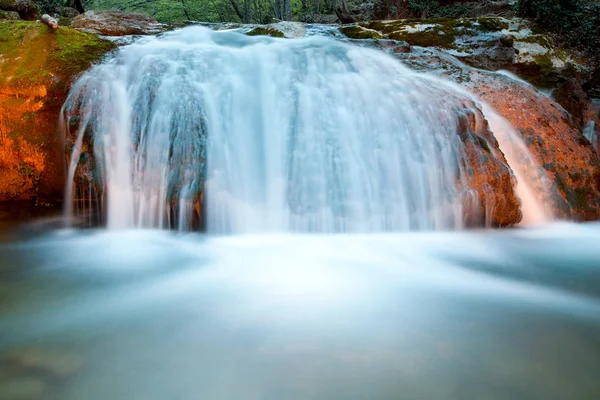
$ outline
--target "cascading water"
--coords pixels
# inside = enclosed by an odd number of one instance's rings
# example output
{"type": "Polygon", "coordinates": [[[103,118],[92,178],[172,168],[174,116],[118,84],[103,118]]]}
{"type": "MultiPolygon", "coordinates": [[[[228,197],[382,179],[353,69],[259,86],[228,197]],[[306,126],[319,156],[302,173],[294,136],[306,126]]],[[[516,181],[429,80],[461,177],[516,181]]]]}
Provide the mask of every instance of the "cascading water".
{"type": "Polygon", "coordinates": [[[63,109],[64,124],[73,147],[66,198],[96,197],[109,227],[176,227],[187,231],[205,206],[209,232],[276,231],[307,231],[330,232],[442,229],[463,227],[467,202],[479,201],[467,184],[464,148],[457,131],[466,112],[481,115],[471,97],[441,80],[413,72],[386,54],[322,38],[287,40],[246,36],[233,32],[213,32],[205,28],[193,27],[154,38],[146,38],[121,49],[114,58],[92,69],[76,83],[63,109]]]}

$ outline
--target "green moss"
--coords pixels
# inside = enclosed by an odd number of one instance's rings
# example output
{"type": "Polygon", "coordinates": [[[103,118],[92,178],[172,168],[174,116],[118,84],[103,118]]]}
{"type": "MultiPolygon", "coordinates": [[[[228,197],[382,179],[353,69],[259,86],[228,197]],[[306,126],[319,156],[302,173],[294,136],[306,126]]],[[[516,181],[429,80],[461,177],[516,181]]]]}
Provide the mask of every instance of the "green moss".
{"type": "Polygon", "coordinates": [[[0,82],[10,86],[23,88],[51,84],[61,80],[53,77],[69,79],[73,76],[88,69],[92,63],[99,60],[109,51],[117,47],[114,43],[90,34],[63,27],[53,30],[41,23],[21,21],[5,21],[0,23],[0,53],[8,60],[0,65],[0,82]]]}
{"type": "Polygon", "coordinates": [[[274,28],[270,27],[257,27],[246,33],[247,35],[252,36],[268,36],[282,38],[284,37],[284,34],[280,31],[274,28]]]}
{"type": "Polygon", "coordinates": [[[73,18],[64,17],[60,17],[58,20],[59,27],[60,26],[67,27],[71,25],[72,19],[73,18]]]}
{"type": "Polygon", "coordinates": [[[340,28],[341,33],[347,37],[353,39],[381,39],[382,35],[378,32],[374,30],[369,30],[357,25],[349,26],[340,28]]]}
{"type": "Polygon", "coordinates": [[[528,43],[533,43],[538,44],[543,47],[550,48],[554,47],[553,46],[548,37],[549,36],[543,35],[532,35],[524,37],[518,39],[518,41],[528,43]]]}
{"type": "Polygon", "coordinates": [[[456,49],[456,38],[465,35],[469,35],[477,33],[473,29],[473,21],[466,19],[436,18],[427,20],[419,19],[408,19],[386,22],[388,21],[372,21],[362,26],[380,32],[388,38],[396,40],[405,41],[411,44],[424,47],[432,46],[450,49],[456,49]],[[419,31],[413,31],[419,25],[433,25],[419,31]]]}
{"type": "Polygon", "coordinates": [[[547,54],[534,56],[534,58],[536,62],[536,64],[539,68],[541,73],[546,76],[554,73],[554,66],[551,58],[548,53],[545,53],[547,54]]]}
{"type": "Polygon", "coordinates": [[[450,49],[456,48],[455,42],[456,36],[452,33],[447,33],[440,28],[434,28],[423,31],[409,33],[401,31],[395,32],[387,36],[391,39],[408,42],[409,44],[424,47],[432,46],[450,49]]]}
{"type": "Polygon", "coordinates": [[[101,39],[94,35],[64,27],[60,27],[55,31],[56,45],[55,52],[52,53],[48,61],[50,66],[56,68],[58,72],[68,75],[75,75],[88,69],[92,63],[99,61],[106,53],[118,47],[113,42],[101,39]]]}
{"type": "Polygon", "coordinates": [[[488,17],[479,18],[475,21],[479,24],[478,29],[483,32],[495,32],[500,31],[505,29],[507,30],[509,29],[509,25],[507,22],[503,21],[498,18],[488,17]]]}

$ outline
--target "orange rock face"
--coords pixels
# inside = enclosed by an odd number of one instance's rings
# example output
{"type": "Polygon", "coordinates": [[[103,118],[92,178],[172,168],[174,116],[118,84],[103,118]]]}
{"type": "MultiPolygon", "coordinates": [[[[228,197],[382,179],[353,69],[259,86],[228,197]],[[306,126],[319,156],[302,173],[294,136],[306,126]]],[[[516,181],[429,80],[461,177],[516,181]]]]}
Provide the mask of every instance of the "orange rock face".
{"type": "Polygon", "coordinates": [[[540,165],[545,169],[555,186],[555,213],[560,217],[578,220],[595,220],[600,218],[600,160],[593,147],[567,112],[559,105],[540,93],[530,89],[510,79],[488,73],[474,71],[470,75],[470,81],[463,84],[472,92],[495,108],[497,112],[509,121],[525,141],[529,149],[540,165]]]}
{"type": "Polygon", "coordinates": [[[57,128],[60,110],[69,90],[70,84],[77,74],[87,69],[92,62],[114,47],[112,43],[97,38],[93,36],[65,28],[53,31],[42,23],[16,21],[0,22],[0,201],[13,200],[57,201],[61,199],[64,188],[64,145],[57,128]]]}

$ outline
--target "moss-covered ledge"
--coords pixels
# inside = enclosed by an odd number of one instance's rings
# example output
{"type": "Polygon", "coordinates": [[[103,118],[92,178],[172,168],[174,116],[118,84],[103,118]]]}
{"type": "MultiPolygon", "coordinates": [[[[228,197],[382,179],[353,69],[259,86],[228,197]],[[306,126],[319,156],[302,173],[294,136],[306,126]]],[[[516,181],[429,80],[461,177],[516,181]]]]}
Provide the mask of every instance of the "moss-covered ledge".
{"type": "Polygon", "coordinates": [[[64,153],[57,127],[61,107],[68,93],[71,84],[78,75],[103,58],[105,54],[116,47],[114,43],[90,34],[63,27],[52,30],[42,23],[19,21],[0,21],[0,200],[32,200],[38,203],[43,203],[59,201],[63,193],[64,181],[64,153]]]}
{"type": "Polygon", "coordinates": [[[350,39],[384,39],[406,42],[414,46],[438,48],[460,59],[471,66],[489,70],[507,69],[520,75],[534,84],[543,87],[551,87],[585,69],[577,58],[555,44],[551,36],[541,33],[531,22],[520,18],[481,17],[473,18],[406,19],[387,21],[374,21],[343,26],[339,31],[350,39]]]}

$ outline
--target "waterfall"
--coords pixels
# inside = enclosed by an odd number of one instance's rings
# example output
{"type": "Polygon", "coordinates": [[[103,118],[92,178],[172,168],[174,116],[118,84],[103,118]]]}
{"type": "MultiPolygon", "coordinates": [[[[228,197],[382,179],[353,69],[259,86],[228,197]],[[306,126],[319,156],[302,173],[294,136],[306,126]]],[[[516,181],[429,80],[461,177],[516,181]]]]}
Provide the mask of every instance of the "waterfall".
{"type": "Polygon", "coordinates": [[[93,197],[109,227],[173,227],[188,231],[204,213],[208,230],[215,233],[274,231],[348,232],[453,229],[462,228],[465,220],[465,198],[478,202],[468,184],[464,146],[457,132],[465,113],[482,114],[472,98],[443,80],[411,71],[384,53],[319,37],[290,40],[247,36],[234,32],[215,32],[199,27],[190,27],[154,38],[145,38],[120,49],[113,58],[89,71],[75,84],[62,112],[69,145],[72,149],[66,198],[93,197]]]}

